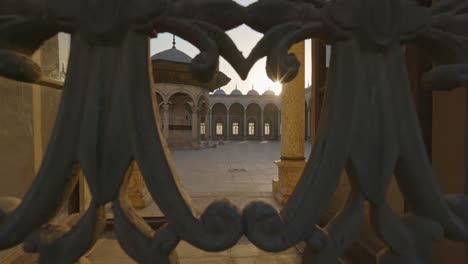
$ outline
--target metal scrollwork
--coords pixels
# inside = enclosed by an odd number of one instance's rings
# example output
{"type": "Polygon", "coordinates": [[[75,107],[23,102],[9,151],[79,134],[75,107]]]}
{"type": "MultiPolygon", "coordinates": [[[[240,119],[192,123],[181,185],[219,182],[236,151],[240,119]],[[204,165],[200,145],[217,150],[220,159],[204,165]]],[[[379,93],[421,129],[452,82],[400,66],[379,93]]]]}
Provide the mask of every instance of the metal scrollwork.
{"type": "MultiPolygon", "coordinates": [[[[466,84],[466,67],[468,60],[468,32],[466,28],[468,11],[466,1],[441,1],[432,8],[421,7],[412,1],[398,0],[375,1],[359,0],[348,1],[339,0],[322,3],[316,12],[305,12],[319,5],[311,1],[303,1],[294,5],[290,1],[261,1],[256,5],[270,6],[269,10],[279,10],[274,14],[269,13],[271,31],[285,25],[296,22],[296,30],[290,30],[282,40],[284,45],[278,44],[271,57],[269,68],[280,76],[287,76],[295,67],[282,68],[291,58],[284,57],[291,43],[314,36],[321,38],[332,45],[332,54],[327,93],[315,145],[303,174],[294,192],[279,216],[269,204],[252,204],[243,211],[246,222],[246,235],[260,247],[270,251],[285,250],[304,239],[315,253],[314,263],[336,263],[344,250],[360,236],[355,231],[363,221],[362,202],[366,199],[371,203],[371,218],[378,235],[390,247],[379,256],[380,263],[430,263],[431,240],[440,238],[442,233],[449,239],[467,241],[466,200],[465,196],[451,196],[449,200],[443,196],[437,183],[425,150],[418,121],[411,98],[402,43],[414,42],[431,51],[434,61],[442,64],[424,76],[425,83],[433,88],[450,89],[466,84]],[[353,191],[345,208],[322,230],[314,227],[335,190],[344,166],[351,179],[353,191]],[[395,175],[400,188],[412,210],[400,220],[391,210],[385,198],[390,178],[395,175]],[[310,14],[307,23],[301,19],[310,14]],[[301,4],[310,7],[297,9],[301,4]],[[307,28],[308,23],[315,23],[307,28]]],[[[266,17],[259,17],[258,21],[268,21],[266,17]]],[[[260,23],[261,27],[270,28],[260,23]]]]}
{"type": "Polygon", "coordinates": [[[73,263],[93,245],[103,228],[104,205],[112,201],[119,242],[128,255],[140,263],[170,263],[171,253],[181,239],[207,251],[220,251],[232,247],[244,233],[260,249],[277,253],[306,240],[310,253],[305,260],[315,263],[337,263],[343,251],[359,238],[358,228],[364,222],[364,200],[370,201],[372,222],[380,237],[389,247],[380,254],[379,263],[429,263],[430,242],[443,236],[456,240],[468,241],[467,197],[455,195],[446,198],[442,195],[426,155],[417,118],[412,104],[401,43],[413,42],[430,51],[438,66],[424,76],[423,82],[435,89],[451,89],[468,83],[468,4],[461,0],[441,0],[432,8],[423,7],[410,0],[351,0],[313,1],[261,0],[245,8],[229,0],[150,0],[124,1],[2,0],[0,4],[0,75],[20,81],[35,82],[40,78],[40,67],[29,57],[48,39],[59,31],[72,34],[70,60],[62,100],[53,135],[41,168],[31,188],[21,202],[6,197],[0,200],[0,250],[24,242],[29,251],[40,252],[40,263],[73,263]],[[191,209],[188,197],[178,185],[176,171],[154,118],[150,92],[151,84],[148,59],[148,38],[159,32],[171,32],[194,44],[200,51],[191,64],[193,73],[202,81],[209,81],[217,71],[220,56],[224,57],[244,79],[259,58],[267,57],[267,73],[271,79],[287,82],[293,79],[299,68],[298,60],[287,51],[294,43],[313,37],[331,43],[333,52],[326,98],[315,145],[297,188],[280,214],[270,204],[255,202],[244,208],[243,212],[226,200],[214,201],[200,216],[191,209]],[[151,195],[168,220],[168,224],[155,231],[139,217],[125,199],[122,189],[126,182],[127,169],[133,160],[137,162],[151,195]],[[80,164],[94,198],[87,212],[71,227],[48,225],[76,182],[73,166],[80,164]],[[336,187],[344,166],[348,172],[353,190],[344,209],[323,229],[316,226],[336,187]],[[245,23],[265,36],[245,59],[225,31],[245,23]],[[400,219],[392,212],[384,197],[393,174],[412,210],[400,219]]]}

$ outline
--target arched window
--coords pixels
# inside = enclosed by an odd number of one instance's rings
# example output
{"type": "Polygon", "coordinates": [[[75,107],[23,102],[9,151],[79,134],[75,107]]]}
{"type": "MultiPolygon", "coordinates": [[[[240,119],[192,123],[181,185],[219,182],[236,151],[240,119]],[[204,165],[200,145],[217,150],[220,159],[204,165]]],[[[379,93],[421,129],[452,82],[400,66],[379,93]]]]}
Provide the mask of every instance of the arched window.
{"type": "Polygon", "coordinates": [[[233,122],[232,127],[232,134],[236,136],[239,135],[239,123],[237,122],[233,122]]]}
{"type": "Polygon", "coordinates": [[[216,125],[216,135],[223,135],[223,123],[219,122],[217,122],[216,125]]]}
{"type": "Polygon", "coordinates": [[[264,135],[266,136],[270,136],[271,134],[271,124],[268,122],[264,124],[264,135]]]}
{"type": "Polygon", "coordinates": [[[248,135],[250,136],[254,136],[255,134],[255,123],[253,122],[249,122],[248,127],[248,135]]]}
{"type": "Polygon", "coordinates": [[[203,122],[201,123],[200,124],[200,135],[205,135],[206,133],[206,126],[204,122],[203,122]]]}

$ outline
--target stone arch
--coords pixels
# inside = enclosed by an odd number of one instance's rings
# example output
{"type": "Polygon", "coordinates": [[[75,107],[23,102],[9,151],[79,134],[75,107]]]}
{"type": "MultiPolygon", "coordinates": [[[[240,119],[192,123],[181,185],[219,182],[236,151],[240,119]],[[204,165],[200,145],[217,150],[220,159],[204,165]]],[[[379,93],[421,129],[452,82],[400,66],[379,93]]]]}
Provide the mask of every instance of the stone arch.
{"type": "Polygon", "coordinates": [[[199,94],[201,95],[198,98],[198,103],[197,103],[199,114],[198,123],[199,131],[199,135],[200,139],[204,140],[208,140],[208,134],[209,134],[207,130],[209,129],[209,117],[210,103],[208,97],[203,94],[199,94]]]}
{"type": "Polygon", "coordinates": [[[188,94],[184,92],[173,92],[168,98],[168,106],[169,104],[168,113],[168,139],[167,139],[169,147],[173,147],[174,148],[192,146],[192,130],[198,128],[193,127],[192,120],[193,117],[192,112],[193,111],[192,107],[194,103],[192,97],[188,94]]]}
{"type": "Polygon", "coordinates": [[[250,103],[247,107],[246,111],[247,121],[247,136],[246,134],[247,139],[260,139],[260,125],[261,113],[262,109],[260,105],[258,103],[254,102],[255,103],[250,103]]]}
{"type": "Polygon", "coordinates": [[[267,103],[264,108],[264,139],[269,140],[277,140],[279,137],[279,131],[280,127],[279,120],[279,109],[277,105],[273,103],[267,103]]]}
{"type": "Polygon", "coordinates": [[[158,106],[162,106],[160,105],[166,103],[166,100],[160,92],[156,91],[155,94],[156,92],[156,97],[158,106]]]}
{"type": "Polygon", "coordinates": [[[176,94],[185,94],[189,96],[190,96],[192,102],[198,102],[197,97],[194,90],[195,87],[192,87],[184,85],[172,85],[174,86],[170,88],[172,89],[166,94],[166,98],[168,98],[168,100],[176,94]]]}
{"type": "Polygon", "coordinates": [[[209,103],[210,101],[208,93],[204,92],[201,92],[197,94],[196,98],[196,102],[198,102],[199,107],[203,101],[205,102],[207,107],[209,107],[209,103]]]}
{"type": "Polygon", "coordinates": [[[244,132],[244,110],[245,112],[243,105],[238,102],[235,102],[229,106],[229,125],[230,139],[237,140],[242,140],[244,135],[243,130],[244,132]]]}
{"type": "Polygon", "coordinates": [[[214,104],[213,104],[211,108],[212,115],[211,130],[213,137],[213,139],[218,140],[223,139],[221,140],[226,140],[227,138],[227,113],[228,109],[224,103],[219,102],[214,104]],[[220,125],[221,129],[219,127],[220,125]]]}

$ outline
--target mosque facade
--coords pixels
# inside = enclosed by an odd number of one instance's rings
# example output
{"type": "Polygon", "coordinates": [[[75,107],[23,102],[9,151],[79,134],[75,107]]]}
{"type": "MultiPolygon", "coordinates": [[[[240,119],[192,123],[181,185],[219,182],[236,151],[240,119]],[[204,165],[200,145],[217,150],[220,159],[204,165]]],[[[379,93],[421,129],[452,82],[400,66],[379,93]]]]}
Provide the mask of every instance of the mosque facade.
{"type": "MultiPolygon", "coordinates": [[[[281,97],[269,89],[261,94],[253,88],[244,95],[237,87],[227,94],[221,87],[225,87],[231,80],[221,71],[208,83],[201,83],[192,78],[189,67],[192,58],[178,49],[174,46],[169,49],[156,54],[151,58],[155,75],[155,91],[162,122],[162,130],[170,148],[185,148],[190,147],[197,148],[214,144],[218,142],[241,140],[279,140],[281,136],[281,97]]],[[[305,129],[306,141],[310,136],[310,106],[311,90],[309,86],[306,90],[306,98],[304,104],[306,119],[305,129]]]]}

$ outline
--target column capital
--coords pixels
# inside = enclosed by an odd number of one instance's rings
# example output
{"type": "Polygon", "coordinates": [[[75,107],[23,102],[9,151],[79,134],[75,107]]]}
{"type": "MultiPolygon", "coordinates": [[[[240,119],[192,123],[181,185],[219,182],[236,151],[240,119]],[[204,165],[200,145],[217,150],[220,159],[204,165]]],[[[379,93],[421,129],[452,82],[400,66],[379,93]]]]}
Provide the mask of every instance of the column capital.
{"type": "Polygon", "coordinates": [[[194,113],[199,111],[199,107],[195,105],[191,106],[192,113],[193,111],[194,113]]]}
{"type": "Polygon", "coordinates": [[[161,106],[163,106],[163,110],[168,111],[170,106],[168,103],[165,103],[161,106]]]}

